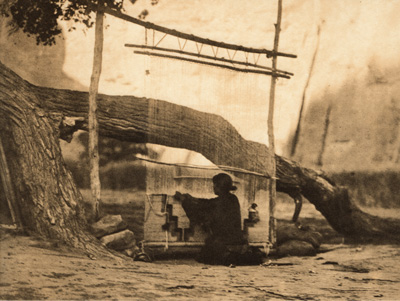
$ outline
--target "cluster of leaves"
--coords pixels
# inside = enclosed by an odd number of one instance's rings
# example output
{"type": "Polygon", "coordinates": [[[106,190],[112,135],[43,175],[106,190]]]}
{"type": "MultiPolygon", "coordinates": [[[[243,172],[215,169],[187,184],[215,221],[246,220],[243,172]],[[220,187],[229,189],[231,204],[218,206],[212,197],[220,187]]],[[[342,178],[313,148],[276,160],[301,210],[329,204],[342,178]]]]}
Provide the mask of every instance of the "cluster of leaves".
{"type": "MultiPolygon", "coordinates": [[[[94,14],[92,14],[96,9],[99,1],[105,6],[118,11],[122,11],[123,0],[0,0],[0,15],[8,17],[12,17],[9,23],[10,27],[10,34],[20,29],[29,36],[35,36],[37,44],[49,45],[50,46],[56,43],[56,38],[62,32],[58,24],[58,20],[72,21],[75,23],[83,23],[89,28],[94,25],[94,14]]],[[[144,9],[138,17],[144,20],[150,13],[144,9]]],[[[158,4],[160,0],[150,0],[153,6],[158,4]]],[[[69,31],[76,29],[75,25],[71,25],[69,31]]],[[[133,5],[138,0],[130,0],[133,5]]]]}
{"type": "MultiPolygon", "coordinates": [[[[145,20],[148,15],[149,15],[149,11],[146,9],[144,9],[138,16],[139,19],[144,20],[145,20]]],[[[159,0],[149,0],[151,1],[151,5],[154,6],[158,4],[159,2],[159,0]]],[[[130,1],[134,4],[136,1],[137,0],[132,0],[130,1]]]]}
{"type": "MultiPolygon", "coordinates": [[[[85,24],[89,29],[94,24],[92,11],[93,13],[97,6],[97,0],[37,0],[31,1],[23,0],[4,0],[8,1],[7,10],[2,9],[3,15],[12,17],[11,24],[13,28],[20,28],[29,36],[35,36],[37,44],[52,45],[56,43],[55,37],[62,33],[58,25],[58,20],[64,20],[78,22],[85,24]]],[[[123,0],[99,0],[104,2],[104,5],[112,9],[121,10],[123,0]]]]}
{"type": "Polygon", "coordinates": [[[144,20],[145,20],[145,19],[148,15],[149,14],[148,9],[147,11],[146,9],[142,11],[138,16],[139,19],[144,20]]]}

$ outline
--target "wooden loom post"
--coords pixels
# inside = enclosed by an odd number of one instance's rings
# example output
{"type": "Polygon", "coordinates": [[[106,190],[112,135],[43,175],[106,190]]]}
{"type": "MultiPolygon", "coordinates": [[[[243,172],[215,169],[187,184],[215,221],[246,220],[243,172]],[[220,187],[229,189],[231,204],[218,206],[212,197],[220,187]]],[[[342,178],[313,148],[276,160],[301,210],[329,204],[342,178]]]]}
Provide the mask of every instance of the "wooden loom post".
{"type": "Polygon", "coordinates": [[[276,243],[276,221],[274,216],[275,212],[276,192],[276,165],[275,152],[274,129],[273,123],[274,111],[275,97],[276,75],[274,74],[277,66],[277,56],[276,54],[278,50],[282,11],[282,0],[278,0],[278,5],[277,22],[275,25],[275,33],[274,44],[272,62],[273,74],[271,77],[271,82],[269,100],[268,123],[268,135],[269,149],[271,156],[271,161],[272,165],[270,185],[270,221],[269,234],[271,242],[274,246],[276,243]]]}
{"type": "Polygon", "coordinates": [[[99,173],[99,160],[98,137],[99,128],[97,114],[97,99],[98,89],[102,66],[103,38],[104,7],[104,0],[99,0],[96,15],[94,55],[91,79],[89,91],[89,106],[88,121],[89,143],[89,148],[90,176],[91,198],[95,206],[95,219],[97,220],[99,216],[99,205],[101,194],[101,187],[99,173]]]}

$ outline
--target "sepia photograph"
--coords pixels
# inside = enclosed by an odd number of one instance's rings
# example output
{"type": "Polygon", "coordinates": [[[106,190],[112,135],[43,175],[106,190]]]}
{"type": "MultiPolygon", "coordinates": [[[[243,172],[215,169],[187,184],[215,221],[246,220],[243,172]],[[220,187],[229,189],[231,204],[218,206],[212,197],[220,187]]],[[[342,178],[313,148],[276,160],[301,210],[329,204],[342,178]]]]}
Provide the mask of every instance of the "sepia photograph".
{"type": "Polygon", "coordinates": [[[400,300],[400,88],[400,0],[4,0],[0,2],[0,300],[400,300]]]}

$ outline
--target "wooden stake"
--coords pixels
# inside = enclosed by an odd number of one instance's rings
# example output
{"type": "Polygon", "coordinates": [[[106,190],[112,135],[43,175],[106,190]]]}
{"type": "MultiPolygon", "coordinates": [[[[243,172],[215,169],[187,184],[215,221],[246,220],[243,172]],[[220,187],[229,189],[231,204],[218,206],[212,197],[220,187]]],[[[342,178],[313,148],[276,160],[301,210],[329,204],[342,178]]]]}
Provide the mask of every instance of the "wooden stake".
{"type": "MultiPolygon", "coordinates": [[[[274,124],[273,126],[274,118],[275,93],[276,81],[276,73],[271,78],[271,82],[269,102],[268,121],[268,133],[269,149],[271,156],[271,162],[272,168],[271,173],[272,177],[270,181],[270,223],[269,234],[271,242],[274,246],[276,243],[276,221],[274,216],[275,212],[276,194],[276,167],[275,152],[274,129],[274,124]]],[[[279,43],[279,36],[281,28],[282,6],[282,0],[278,0],[278,6],[277,23],[275,24],[274,53],[272,60],[272,66],[273,70],[276,70],[277,64],[277,54],[279,43]]]]}
{"type": "Polygon", "coordinates": [[[90,176],[90,181],[92,202],[95,204],[95,218],[98,219],[99,215],[99,205],[101,194],[101,187],[99,173],[99,159],[98,138],[99,126],[98,128],[97,107],[97,97],[98,89],[102,66],[103,38],[104,5],[104,0],[99,0],[96,14],[95,33],[95,40],[94,51],[93,66],[89,92],[89,111],[88,115],[89,145],[90,176]]]}

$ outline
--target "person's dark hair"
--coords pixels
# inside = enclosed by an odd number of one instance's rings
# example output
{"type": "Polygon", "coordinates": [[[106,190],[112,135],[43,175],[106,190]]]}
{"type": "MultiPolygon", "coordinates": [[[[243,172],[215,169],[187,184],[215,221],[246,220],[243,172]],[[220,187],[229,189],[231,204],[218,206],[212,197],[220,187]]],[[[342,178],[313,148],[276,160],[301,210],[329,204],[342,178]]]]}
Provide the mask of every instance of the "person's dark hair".
{"type": "Polygon", "coordinates": [[[222,188],[225,191],[233,191],[237,189],[237,187],[233,185],[233,183],[232,179],[229,175],[224,173],[220,173],[220,174],[215,175],[212,180],[214,181],[212,182],[222,188]]]}

